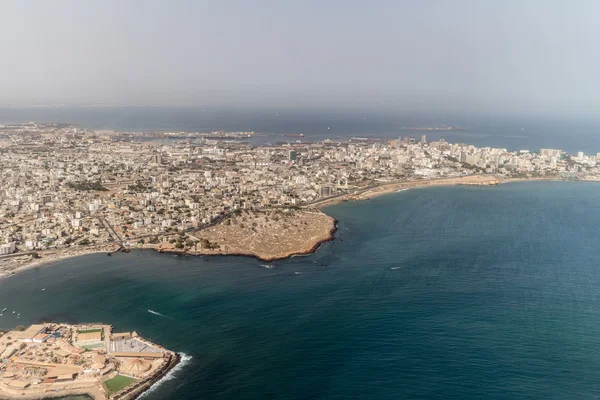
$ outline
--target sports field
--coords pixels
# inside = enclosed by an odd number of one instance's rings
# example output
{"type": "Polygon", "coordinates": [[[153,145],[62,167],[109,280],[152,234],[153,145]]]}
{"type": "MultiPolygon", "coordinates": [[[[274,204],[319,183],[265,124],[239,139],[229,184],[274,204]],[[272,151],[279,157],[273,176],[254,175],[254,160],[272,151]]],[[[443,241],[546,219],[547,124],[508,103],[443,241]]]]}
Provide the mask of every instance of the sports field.
{"type": "Polygon", "coordinates": [[[115,377],[105,382],[104,383],[110,395],[118,392],[131,384],[136,381],[136,379],[121,375],[116,375],[115,377]]]}

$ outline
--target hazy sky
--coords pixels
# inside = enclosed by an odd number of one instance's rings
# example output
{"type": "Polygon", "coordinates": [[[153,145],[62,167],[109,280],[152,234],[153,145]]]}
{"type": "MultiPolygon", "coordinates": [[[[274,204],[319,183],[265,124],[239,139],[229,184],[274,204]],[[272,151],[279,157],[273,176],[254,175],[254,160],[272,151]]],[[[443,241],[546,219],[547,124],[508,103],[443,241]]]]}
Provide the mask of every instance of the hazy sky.
{"type": "Polygon", "coordinates": [[[0,104],[41,103],[198,106],[203,105],[369,108],[538,113],[594,113],[600,109],[600,3],[596,1],[506,0],[416,0],[412,1],[294,0],[264,1],[89,0],[59,1],[0,0],[0,104]]]}

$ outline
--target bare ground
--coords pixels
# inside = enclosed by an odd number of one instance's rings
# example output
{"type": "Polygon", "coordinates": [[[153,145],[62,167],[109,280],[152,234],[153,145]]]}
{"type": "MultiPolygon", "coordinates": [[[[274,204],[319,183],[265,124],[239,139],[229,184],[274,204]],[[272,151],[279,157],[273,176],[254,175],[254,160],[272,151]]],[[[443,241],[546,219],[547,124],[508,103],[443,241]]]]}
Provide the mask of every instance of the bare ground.
{"type": "Polygon", "coordinates": [[[214,254],[247,255],[256,257],[262,260],[269,261],[286,258],[292,255],[312,253],[321,243],[332,239],[336,221],[331,217],[319,212],[274,209],[263,211],[244,211],[239,215],[235,215],[215,226],[196,232],[194,236],[198,239],[196,245],[187,253],[196,254],[214,254]]]}

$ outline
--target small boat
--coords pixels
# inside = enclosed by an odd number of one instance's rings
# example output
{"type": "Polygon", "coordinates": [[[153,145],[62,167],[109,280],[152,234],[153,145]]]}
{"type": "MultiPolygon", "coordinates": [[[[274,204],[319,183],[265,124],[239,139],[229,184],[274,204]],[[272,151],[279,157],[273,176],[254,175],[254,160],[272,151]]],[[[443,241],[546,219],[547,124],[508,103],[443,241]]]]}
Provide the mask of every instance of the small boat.
{"type": "Polygon", "coordinates": [[[0,312],[0,317],[3,316],[2,312],[1,314],[0,312]]]}
{"type": "Polygon", "coordinates": [[[111,253],[107,253],[107,256],[112,256],[112,254],[111,253]]]}
{"type": "Polygon", "coordinates": [[[6,311],[7,309],[8,308],[4,308],[2,311],[2,313],[6,311]]]}
{"type": "Polygon", "coordinates": [[[17,316],[17,319],[20,319],[20,316],[17,316]]]}
{"type": "Polygon", "coordinates": [[[14,315],[16,311],[12,311],[12,312],[14,315]]]}
{"type": "Polygon", "coordinates": [[[17,317],[20,317],[21,314],[19,314],[21,313],[17,314],[17,317]]]}
{"type": "Polygon", "coordinates": [[[41,292],[43,292],[47,289],[43,288],[42,287],[41,292]]]}

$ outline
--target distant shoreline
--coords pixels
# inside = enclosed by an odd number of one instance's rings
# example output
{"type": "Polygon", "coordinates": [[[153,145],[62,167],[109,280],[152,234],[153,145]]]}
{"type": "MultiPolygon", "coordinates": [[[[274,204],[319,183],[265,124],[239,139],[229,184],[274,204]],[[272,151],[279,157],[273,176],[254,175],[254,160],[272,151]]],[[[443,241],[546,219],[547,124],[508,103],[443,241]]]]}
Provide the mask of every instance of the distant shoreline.
{"type": "MultiPolygon", "coordinates": [[[[556,177],[524,178],[516,178],[508,179],[494,175],[468,175],[461,177],[445,178],[426,180],[397,182],[380,185],[363,191],[359,190],[354,193],[350,193],[316,202],[310,205],[323,211],[326,208],[344,202],[362,201],[381,196],[398,192],[400,190],[406,190],[427,187],[452,186],[495,186],[509,183],[547,181],[564,182],[570,181],[556,177]]],[[[578,182],[599,182],[594,180],[577,181],[578,182]]]]}

